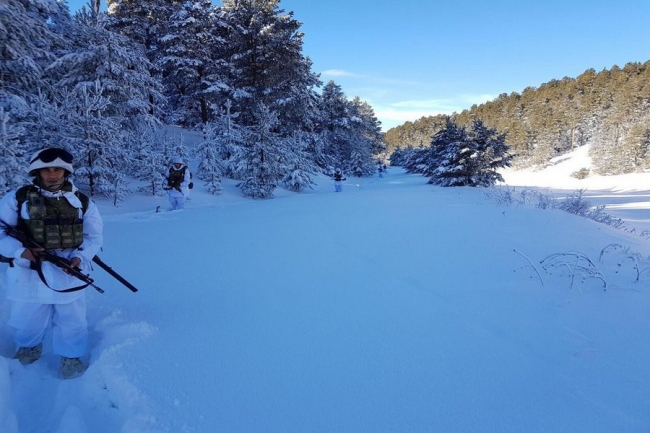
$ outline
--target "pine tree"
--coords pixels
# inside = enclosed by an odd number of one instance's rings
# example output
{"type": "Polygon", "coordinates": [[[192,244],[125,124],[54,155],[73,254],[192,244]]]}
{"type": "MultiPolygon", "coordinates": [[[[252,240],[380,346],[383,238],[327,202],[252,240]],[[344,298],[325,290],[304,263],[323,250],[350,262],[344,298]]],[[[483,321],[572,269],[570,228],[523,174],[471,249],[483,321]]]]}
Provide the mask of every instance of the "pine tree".
{"type": "Polygon", "coordinates": [[[473,154],[473,150],[467,146],[467,135],[465,129],[458,126],[448,117],[445,127],[435,135],[432,140],[423,174],[431,177],[428,183],[443,186],[463,186],[468,184],[468,176],[470,160],[473,154]]]}
{"type": "Polygon", "coordinates": [[[468,185],[485,187],[494,185],[498,181],[504,182],[503,176],[497,170],[511,166],[512,156],[509,152],[509,147],[506,143],[506,134],[499,134],[495,128],[487,128],[481,119],[475,119],[473,122],[467,138],[471,148],[476,152],[473,158],[470,160],[468,185]]]}
{"type": "Polygon", "coordinates": [[[53,0],[4,0],[0,5],[0,41],[2,41],[0,52],[0,101],[5,107],[10,106],[19,107],[25,103],[36,90],[46,86],[43,80],[43,68],[52,61],[55,57],[51,51],[51,47],[59,37],[52,30],[48,24],[48,20],[53,16],[62,12],[63,5],[53,0]]]}
{"type": "Polygon", "coordinates": [[[329,81],[322,89],[320,108],[324,145],[324,155],[329,166],[321,167],[328,171],[333,171],[333,166],[344,167],[349,159],[352,151],[350,136],[350,128],[351,120],[350,105],[342,90],[341,86],[337,84],[333,81],[329,81]]]}
{"type": "Polygon", "coordinates": [[[312,88],[319,84],[317,77],[311,70],[311,62],[302,55],[303,33],[299,31],[300,23],[294,19],[292,11],[286,14],[278,6],[280,0],[224,0],[220,10],[220,17],[225,26],[224,39],[227,43],[224,59],[229,59],[227,80],[229,97],[233,102],[235,111],[240,113],[240,124],[245,127],[255,123],[257,106],[261,103],[277,114],[279,121],[276,127],[281,135],[286,137],[295,130],[306,128],[315,116],[316,97],[312,88]]]}
{"type": "Polygon", "coordinates": [[[224,171],[224,160],[219,149],[222,145],[220,134],[220,124],[216,122],[214,123],[208,123],[204,131],[204,139],[197,149],[197,154],[200,161],[197,170],[197,177],[205,182],[206,190],[211,194],[220,194],[223,189],[220,181],[224,171]]]}
{"type": "Polygon", "coordinates": [[[179,0],[107,0],[107,11],[111,18],[110,30],[127,37],[137,44],[142,46],[151,64],[155,64],[159,38],[167,33],[170,16],[180,7],[183,2],[179,0]]]}
{"type": "Polygon", "coordinates": [[[242,179],[238,176],[235,160],[243,160],[243,155],[246,151],[246,142],[247,130],[240,125],[238,121],[239,113],[232,113],[232,104],[230,100],[226,100],[224,107],[215,121],[209,126],[210,135],[214,141],[215,147],[219,157],[224,176],[240,180],[242,179]]]}
{"type": "Polygon", "coordinates": [[[27,151],[21,141],[21,137],[24,133],[24,129],[10,123],[10,114],[0,107],[0,193],[3,195],[10,190],[18,187],[26,183],[27,179],[26,173],[24,167],[24,161],[27,151]]]}
{"type": "Polygon", "coordinates": [[[366,102],[361,101],[359,97],[355,97],[350,103],[351,120],[350,125],[350,138],[352,150],[349,157],[349,161],[346,167],[346,171],[357,177],[373,176],[375,172],[375,160],[377,155],[386,149],[383,143],[383,134],[381,133],[380,122],[376,119],[373,109],[366,102]]]}
{"type": "Polygon", "coordinates": [[[156,135],[153,131],[142,131],[139,137],[134,144],[135,163],[132,172],[135,178],[143,182],[143,186],[139,187],[138,191],[144,192],[153,196],[159,196],[163,194],[166,183],[167,167],[163,151],[157,144],[156,135]]]}
{"type": "Polygon", "coordinates": [[[24,128],[23,141],[30,144],[28,150],[33,151],[39,150],[48,147],[60,147],[61,143],[66,141],[65,136],[70,127],[65,120],[71,115],[67,110],[68,105],[76,96],[65,89],[59,89],[55,88],[47,93],[38,88],[29,98],[28,103],[29,110],[19,123],[22,128],[24,128]]]}
{"type": "Polygon", "coordinates": [[[170,105],[175,114],[170,118],[181,124],[189,127],[207,123],[212,117],[212,107],[218,107],[222,93],[227,86],[224,82],[221,69],[223,64],[222,43],[216,31],[219,27],[214,7],[210,0],[196,0],[183,3],[170,17],[169,32],[160,38],[159,54],[157,63],[162,75],[170,105]]]}
{"type": "Polygon", "coordinates": [[[175,142],[173,142],[171,150],[171,154],[168,155],[169,165],[171,165],[171,160],[175,157],[179,157],[187,164],[190,162],[192,150],[185,144],[185,138],[183,133],[179,133],[175,142]]]}
{"type": "Polygon", "coordinates": [[[61,50],[59,58],[48,67],[48,71],[56,81],[56,86],[71,89],[99,81],[109,102],[103,112],[104,116],[112,117],[119,120],[123,128],[132,131],[157,125],[159,120],[153,115],[155,104],[159,104],[163,101],[160,83],[150,75],[151,65],[138,45],[133,43],[127,38],[106,29],[108,20],[106,14],[97,10],[88,10],[84,8],[74,16],[78,30],[75,43],[81,48],[61,50]]]}
{"type": "Polygon", "coordinates": [[[62,135],[64,145],[76,155],[75,172],[75,178],[79,178],[80,184],[87,187],[88,192],[91,196],[100,195],[110,197],[114,191],[114,178],[117,174],[126,172],[131,163],[132,156],[128,153],[124,152],[120,144],[123,138],[121,134],[119,125],[114,118],[104,116],[103,112],[109,104],[108,98],[104,96],[105,88],[98,82],[77,87],[70,97],[65,99],[66,103],[62,110],[70,114],[65,123],[66,128],[62,135]]]}
{"type": "Polygon", "coordinates": [[[298,192],[307,188],[313,189],[311,185],[315,185],[313,178],[316,172],[314,164],[307,151],[308,143],[306,140],[309,134],[297,131],[293,136],[294,150],[292,155],[293,167],[283,181],[288,188],[294,191],[298,192]]]}
{"type": "Polygon", "coordinates": [[[117,206],[121,201],[122,203],[131,191],[125,175],[121,173],[113,173],[110,177],[112,181],[110,191],[110,197],[114,206],[117,206]]]}
{"type": "Polygon", "coordinates": [[[503,179],[497,170],[509,166],[512,157],[508,152],[509,148],[505,142],[505,134],[500,134],[494,129],[486,128],[481,119],[475,119],[469,132],[460,127],[448,118],[445,128],[437,133],[432,140],[424,174],[430,176],[429,183],[441,186],[490,186],[503,179]]]}
{"type": "Polygon", "coordinates": [[[284,140],[278,134],[273,131],[278,122],[278,116],[261,103],[256,111],[255,124],[250,129],[248,140],[249,144],[237,164],[238,170],[241,174],[243,181],[239,186],[245,196],[253,198],[271,198],[278,181],[282,179],[286,168],[282,163],[286,148],[284,140]]]}

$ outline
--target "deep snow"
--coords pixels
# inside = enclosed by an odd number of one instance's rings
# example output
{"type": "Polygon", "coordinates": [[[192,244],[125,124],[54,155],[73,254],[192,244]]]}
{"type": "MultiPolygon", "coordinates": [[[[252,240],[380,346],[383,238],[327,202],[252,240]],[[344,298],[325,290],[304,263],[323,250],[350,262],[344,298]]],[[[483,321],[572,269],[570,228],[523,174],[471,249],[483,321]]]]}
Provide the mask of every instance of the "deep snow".
{"type": "MultiPolygon", "coordinates": [[[[0,304],[0,432],[114,433],[173,432],[549,432],[650,432],[650,313],[650,271],[642,272],[637,282],[633,263],[645,271],[647,250],[649,174],[575,180],[568,174],[589,163],[580,148],[573,157],[541,172],[504,172],[507,185],[538,187],[557,195],[584,188],[595,204],[608,204],[612,214],[627,221],[626,229],[618,229],[556,210],[542,210],[526,205],[499,205],[476,188],[439,188],[426,185],[426,179],[392,167],[384,178],[358,179],[349,177],[342,193],[334,193],[331,181],[322,177],[314,190],[296,194],[279,189],[272,200],[243,199],[232,181],[224,181],[224,194],[215,197],[204,193],[198,181],[185,211],[154,213],[156,206],[168,207],[165,197],[132,197],[117,209],[102,200],[98,204],[105,220],[105,246],[101,258],[141,290],[134,295],[99,268],[92,274],[106,293],[88,292],[91,341],[88,371],[81,378],[65,381],[56,378],[57,363],[46,341],[44,359],[26,367],[11,359],[14,350],[6,300],[0,304]],[[571,280],[577,254],[589,258],[608,284],[597,278],[571,280]],[[539,261],[561,252],[552,275],[544,271],[539,261]]],[[[4,295],[4,277],[0,278],[0,295],[4,295]]]]}

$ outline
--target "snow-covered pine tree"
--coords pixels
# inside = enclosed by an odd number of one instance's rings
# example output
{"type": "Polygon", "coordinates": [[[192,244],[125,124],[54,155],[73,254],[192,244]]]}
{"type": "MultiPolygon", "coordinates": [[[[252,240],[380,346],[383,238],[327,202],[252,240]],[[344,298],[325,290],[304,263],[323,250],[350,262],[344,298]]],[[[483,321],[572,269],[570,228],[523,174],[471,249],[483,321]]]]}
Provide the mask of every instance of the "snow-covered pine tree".
{"type": "Polygon", "coordinates": [[[336,163],[336,162],[331,156],[327,154],[326,135],[326,130],[321,129],[319,132],[312,128],[306,134],[305,141],[307,144],[307,152],[312,156],[310,156],[314,163],[316,168],[326,172],[331,173],[336,163]]]}
{"type": "Polygon", "coordinates": [[[232,113],[232,104],[230,100],[226,100],[224,106],[219,115],[215,120],[210,127],[215,141],[215,146],[221,161],[220,164],[223,170],[222,174],[227,177],[241,180],[238,176],[234,161],[242,159],[241,155],[246,150],[245,137],[247,134],[246,130],[239,125],[238,121],[239,113],[232,113]]]}
{"type": "Polygon", "coordinates": [[[447,116],[445,127],[433,136],[428,153],[428,158],[424,163],[423,175],[430,176],[429,183],[441,186],[464,186],[469,184],[469,176],[471,164],[471,159],[475,154],[475,150],[470,147],[472,144],[467,142],[467,135],[465,129],[460,127],[447,116]]]}
{"type": "Polygon", "coordinates": [[[376,116],[373,108],[366,101],[362,101],[357,95],[351,102],[353,109],[355,123],[359,124],[356,129],[361,131],[362,135],[368,139],[371,146],[371,152],[375,156],[386,151],[386,146],[384,142],[384,133],[381,132],[381,123],[376,116]]]}
{"type": "Polygon", "coordinates": [[[402,163],[402,165],[405,169],[407,173],[417,173],[426,176],[430,176],[437,167],[429,162],[431,155],[431,150],[422,146],[415,149],[409,148],[405,151],[402,163]]]}
{"type": "Polygon", "coordinates": [[[319,84],[317,76],[310,70],[311,62],[302,55],[302,44],[303,33],[299,31],[300,23],[294,19],[292,12],[286,13],[279,8],[279,0],[224,0],[219,10],[221,20],[225,26],[223,30],[226,51],[224,57],[229,62],[227,80],[229,97],[233,102],[235,111],[240,113],[240,125],[249,126],[257,123],[256,114],[258,104],[262,103],[271,111],[277,114],[280,121],[276,128],[283,137],[287,137],[295,130],[305,129],[314,111],[316,98],[313,88],[319,84]]]}
{"type": "Polygon", "coordinates": [[[497,169],[510,166],[512,157],[508,152],[509,148],[505,142],[505,134],[500,134],[494,129],[487,128],[480,119],[474,119],[469,132],[454,123],[451,118],[447,118],[445,127],[434,135],[429,151],[424,174],[430,176],[429,183],[444,186],[490,186],[503,179],[497,169]]]}
{"type": "Polygon", "coordinates": [[[0,106],[0,194],[4,195],[5,193],[26,183],[27,179],[25,167],[25,156],[27,153],[25,146],[21,141],[21,137],[24,133],[24,129],[11,123],[9,113],[0,106]]]}
{"type": "Polygon", "coordinates": [[[495,128],[487,128],[481,119],[474,119],[467,136],[468,142],[472,143],[470,147],[475,149],[476,156],[471,159],[470,170],[471,171],[468,185],[485,187],[494,185],[498,181],[503,181],[503,177],[497,170],[502,168],[509,167],[512,160],[512,156],[509,152],[509,147],[506,143],[506,134],[499,134],[495,128]]]}
{"type": "Polygon", "coordinates": [[[48,147],[59,147],[63,141],[68,125],[64,119],[69,115],[66,111],[66,103],[70,102],[75,96],[63,89],[55,88],[46,93],[37,88],[29,98],[29,110],[20,123],[24,130],[23,141],[27,144],[29,152],[33,152],[48,147]]]}
{"type": "MultiPolygon", "coordinates": [[[[40,139],[47,136],[48,140],[56,135],[55,128],[38,137],[39,133],[45,132],[44,118],[40,115],[55,113],[56,107],[52,104],[50,91],[52,87],[43,74],[45,67],[56,58],[52,51],[53,47],[65,43],[64,38],[54,31],[55,26],[70,15],[65,3],[52,0],[5,0],[0,3],[0,106],[10,117],[6,124],[7,129],[24,130],[19,142],[25,143],[25,149],[16,149],[17,152],[31,153],[51,143],[40,139]]],[[[57,122],[50,122],[48,126],[54,126],[57,122]]]]}
{"type": "Polygon", "coordinates": [[[224,82],[222,69],[223,65],[221,49],[224,45],[216,31],[220,27],[217,22],[218,18],[211,0],[194,0],[183,3],[170,17],[167,33],[159,38],[159,52],[157,63],[166,88],[165,92],[173,113],[170,119],[179,124],[190,127],[206,123],[212,119],[212,108],[220,105],[221,94],[227,86],[224,82]]]}
{"type": "Polygon", "coordinates": [[[113,203],[113,206],[117,206],[121,202],[125,200],[125,199],[131,191],[130,187],[125,175],[121,173],[113,173],[111,177],[112,177],[112,189],[110,192],[110,197],[113,203]]]}
{"type": "Polygon", "coordinates": [[[168,155],[168,164],[171,164],[171,159],[179,155],[186,165],[189,165],[190,159],[191,154],[193,153],[191,149],[189,149],[185,142],[185,137],[181,131],[172,143],[171,154],[168,155]]]}
{"type": "Polygon", "coordinates": [[[127,172],[130,165],[132,156],[122,150],[120,144],[123,140],[119,125],[113,117],[107,117],[103,115],[103,111],[109,104],[108,98],[103,95],[105,90],[99,81],[93,83],[78,86],[73,93],[72,97],[66,99],[68,106],[64,106],[63,111],[69,113],[69,117],[65,121],[66,128],[62,135],[62,144],[75,155],[75,178],[79,180],[80,185],[85,185],[90,196],[100,195],[110,197],[114,190],[113,182],[115,174],[127,172]]]}
{"type": "Polygon", "coordinates": [[[56,82],[58,88],[64,87],[72,90],[78,87],[99,81],[104,92],[103,96],[109,98],[108,106],[103,110],[103,115],[119,120],[122,130],[137,131],[141,128],[157,126],[159,122],[154,113],[156,104],[162,103],[161,84],[149,74],[152,66],[148,61],[141,47],[125,37],[106,29],[108,19],[106,13],[84,8],[74,16],[78,29],[72,49],[61,49],[59,53],[60,57],[48,67],[48,72],[56,82]]]}
{"type": "Polygon", "coordinates": [[[184,3],[180,0],[107,0],[107,12],[111,20],[109,27],[110,30],[127,37],[144,48],[146,54],[151,64],[155,65],[159,38],[167,33],[170,16],[184,3]]]}
{"type": "Polygon", "coordinates": [[[298,192],[307,188],[313,189],[311,185],[316,185],[312,178],[316,173],[314,162],[307,151],[308,147],[307,141],[309,134],[298,131],[293,134],[293,150],[292,155],[293,167],[283,181],[287,188],[298,192]]]}
{"type": "Polygon", "coordinates": [[[350,157],[344,167],[344,171],[356,177],[368,177],[375,173],[375,166],[373,160],[371,151],[369,147],[358,146],[354,148],[351,153],[350,157]]]}
{"type": "Polygon", "coordinates": [[[164,187],[166,184],[167,167],[164,155],[164,149],[158,146],[155,138],[156,134],[152,131],[142,131],[139,137],[133,145],[135,158],[135,163],[132,172],[135,178],[143,182],[143,185],[138,188],[139,191],[155,196],[159,196],[164,194],[164,187]]]}
{"type": "Polygon", "coordinates": [[[56,58],[50,49],[59,36],[54,33],[48,23],[52,16],[61,13],[65,5],[54,0],[5,0],[0,3],[0,40],[2,44],[0,51],[0,102],[4,107],[6,111],[13,111],[8,107],[20,107],[25,108],[25,101],[29,99],[35,90],[46,87],[42,76],[43,68],[56,58]]]}
{"type": "Polygon", "coordinates": [[[391,166],[395,166],[404,167],[406,160],[407,149],[402,148],[399,144],[393,151],[390,156],[389,160],[391,166]]]}
{"type": "Polygon", "coordinates": [[[354,176],[361,177],[372,176],[375,172],[375,160],[377,155],[386,149],[382,142],[383,138],[380,127],[380,122],[376,119],[373,109],[366,102],[361,101],[359,97],[355,97],[350,103],[351,120],[350,125],[350,139],[352,148],[346,170],[354,176]]]}
{"type": "Polygon", "coordinates": [[[204,139],[197,149],[197,155],[199,160],[199,164],[197,168],[197,178],[205,181],[206,190],[211,194],[220,194],[223,189],[221,182],[221,178],[223,174],[225,161],[221,156],[219,149],[222,144],[220,140],[221,125],[219,121],[207,124],[204,130],[204,139]]]}
{"type": "MultiPolygon", "coordinates": [[[[329,81],[322,89],[320,104],[321,121],[323,126],[324,153],[328,160],[334,165],[342,168],[346,166],[352,151],[350,136],[351,113],[350,112],[351,107],[340,86],[333,81],[329,81]]],[[[321,167],[329,172],[334,167],[321,167]]]]}
{"type": "Polygon", "coordinates": [[[283,174],[287,169],[282,163],[286,153],[286,144],[284,139],[273,131],[278,122],[277,115],[269,110],[266,106],[260,104],[256,112],[255,124],[250,128],[247,140],[248,144],[237,162],[237,170],[243,180],[239,186],[245,196],[253,198],[271,198],[279,180],[283,179],[283,174]]]}

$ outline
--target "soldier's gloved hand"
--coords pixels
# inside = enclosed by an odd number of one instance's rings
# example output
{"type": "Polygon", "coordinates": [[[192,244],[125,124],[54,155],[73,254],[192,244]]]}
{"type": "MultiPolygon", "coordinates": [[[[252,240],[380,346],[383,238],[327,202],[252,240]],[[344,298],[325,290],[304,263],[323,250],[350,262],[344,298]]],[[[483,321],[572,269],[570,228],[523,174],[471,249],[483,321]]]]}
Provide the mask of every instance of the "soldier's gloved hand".
{"type": "Polygon", "coordinates": [[[32,262],[36,262],[37,261],[39,257],[39,253],[45,249],[42,248],[26,248],[21,255],[21,257],[26,259],[32,262]]]}
{"type": "Polygon", "coordinates": [[[73,257],[70,261],[70,266],[73,268],[78,268],[80,267],[81,259],[78,257],[73,257]]]}

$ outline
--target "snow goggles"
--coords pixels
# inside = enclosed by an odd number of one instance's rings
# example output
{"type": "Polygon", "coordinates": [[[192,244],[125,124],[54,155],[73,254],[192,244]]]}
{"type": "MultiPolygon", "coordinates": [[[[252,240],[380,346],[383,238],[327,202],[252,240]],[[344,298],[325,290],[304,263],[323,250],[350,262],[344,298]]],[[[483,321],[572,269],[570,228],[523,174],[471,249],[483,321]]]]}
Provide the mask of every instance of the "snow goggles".
{"type": "Polygon", "coordinates": [[[66,163],[70,164],[73,160],[72,154],[65,150],[60,148],[48,148],[38,153],[36,157],[31,160],[30,164],[36,162],[34,161],[40,160],[45,163],[49,163],[59,158],[66,163]]]}

